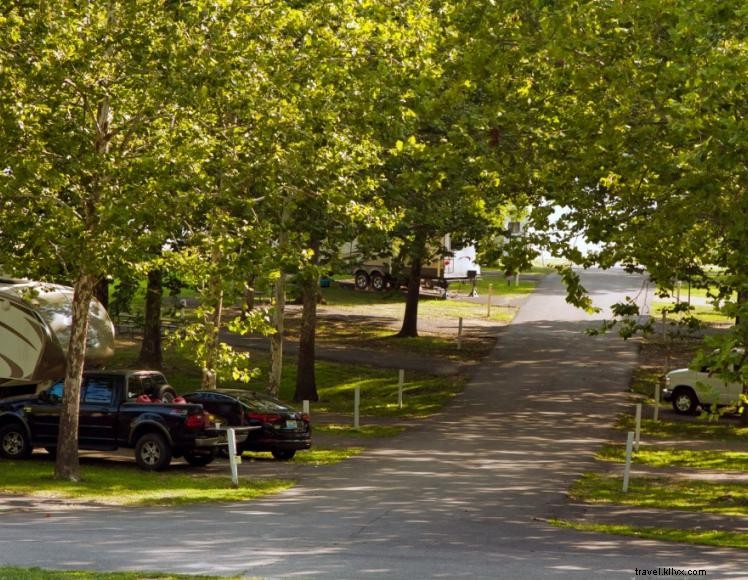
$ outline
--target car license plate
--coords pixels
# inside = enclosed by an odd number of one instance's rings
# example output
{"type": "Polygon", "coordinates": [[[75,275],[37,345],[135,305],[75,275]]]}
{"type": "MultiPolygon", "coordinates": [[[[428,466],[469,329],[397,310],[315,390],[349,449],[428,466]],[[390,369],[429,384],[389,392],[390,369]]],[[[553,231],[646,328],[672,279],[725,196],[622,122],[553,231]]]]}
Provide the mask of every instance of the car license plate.
{"type": "Polygon", "coordinates": [[[289,429],[297,429],[297,421],[293,420],[288,420],[290,421],[286,421],[286,428],[289,429]]]}

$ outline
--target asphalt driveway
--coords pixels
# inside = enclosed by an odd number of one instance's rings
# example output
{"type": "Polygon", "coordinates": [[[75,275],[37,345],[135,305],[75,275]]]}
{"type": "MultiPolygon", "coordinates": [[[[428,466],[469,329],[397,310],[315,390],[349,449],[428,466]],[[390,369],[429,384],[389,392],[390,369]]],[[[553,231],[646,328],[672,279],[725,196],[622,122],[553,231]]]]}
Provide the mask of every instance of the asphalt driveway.
{"type": "MultiPolygon", "coordinates": [[[[0,562],[11,565],[110,570],[152,570],[241,575],[272,578],[634,578],[636,568],[706,569],[709,577],[744,577],[748,559],[744,552],[581,533],[552,527],[546,521],[569,508],[563,493],[571,481],[591,465],[594,448],[615,434],[609,429],[617,413],[629,405],[625,389],[637,356],[635,346],[613,336],[589,337],[584,332],[593,319],[565,305],[559,279],[549,276],[526,302],[514,323],[502,331],[494,353],[476,369],[464,394],[440,416],[345,463],[313,470],[294,489],[266,500],[242,504],[168,508],[69,509],[52,515],[7,512],[0,517],[0,562]]],[[[585,274],[585,282],[598,303],[607,304],[642,289],[642,279],[618,272],[585,274]]]]}

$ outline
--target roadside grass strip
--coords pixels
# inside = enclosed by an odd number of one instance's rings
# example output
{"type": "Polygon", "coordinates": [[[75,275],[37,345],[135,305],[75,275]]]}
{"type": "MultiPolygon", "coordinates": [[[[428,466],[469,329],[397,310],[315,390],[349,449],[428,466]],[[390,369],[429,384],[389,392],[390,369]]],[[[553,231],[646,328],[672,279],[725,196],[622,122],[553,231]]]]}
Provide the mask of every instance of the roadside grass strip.
{"type": "MultiPolygon", "coordinates": [[[[288,463],[314,465],[328,465],[335,464],[362,453],[364,448],[359,447],[331,448],[317,448],[308,450],[298,451],[292,459],[285,461],[288,463]]],[[[268,460],[268,455],[258,452],[247,451],[242,454],[242,457],[251,460],[268,460]]]]}
{"type": "Polygon", "coordinates": [[[748,516],[748,484],[694,480],[681,480],[665,477],[641,477],[631,478],[628,493],[622,492],[622,479],[618,476],[610,476],[593,473],[587,473],[573,484],[568,494],[572,500],[596,504],[613,504],[661,509],[671,509],[698,512],[706,512],[737,516],[748,516]]]}
{"type": "MultiPolygon", "coordinates": [[[[405,293],[390,291],[381,293],[357,291],[343,288],[332,288],[321,291],[327,304],[342,312],[360,313],[363,306],[369,316],[384,317],[402,320],[405,307],[405,293]]],[[[419,302],[419,319],[428,318],[445,318],[486,319],[488,311],[486,304],[422,296],[419,302]]],[[[494,304],[491,310],[491,320],[498,322],[510,322],[517,312],[516,308],[494,304]]],[[[520,291],[513,293],[514,286],[506,290],[500,285],[493,285],[497,288],[491,292],[493,296],[523,295],[531,293],[536,285],[532,282],[527,282],[520,286],[520,291]]],[[[488,295],[486,290],[480,295],[488,295]]]]}
{"type": "MultiPolygon", "coordinates": [[[[670,448],[648,448],[642,447],[631,456],[634,463],[658,467],[679,467],[693,469],[748,471],[748,452],[738,451],[694,450],[670,448]]],[[[619,445],[605,445],[598,452],[596,457],[601,460],[621,463],[625,461],[625,446],[619,445]]]]}
{"type": "MultiPolygon", "coordinates": [[[[403,386],[403,408],[398,408],[398,379],[396,371],[369,367],[346,365],[317,364],[317,384],[320,400],[313,404],[315,410],[324,412],[345,413],[352,413],[355,387],[359,387],[361,395],[360,410],[362,415],[405,417],[423,417],[437,412],[464,388],[465,377],[461,376],[436,377],[419,373],[406,374],[406,380],[403,386]]],[[[292,382],[286,376],[281,386],[281,399],[290,400],[293,396],[295,385],[295,368],[292,382]]]]}
{"type": "Polygon", "coordinates": [[[153,572],[109,572],[76,570],[78,571],[57,571],[39,568],[7,567],[0,567],[0,580],[132,580],[219,580],[238,580],[239,577],[188,575],[153,572]]]}
{"type": "Polygon", "coordinates": [[[190,474],[177,473],[173,469],[163,472],[145,472],[134,465],[122,465],[107,467],[81,465],[82,482],[73,482],[53,479],[54,466],[51,461],[4,461],[0,462],[0,492],[30,496],[68,499],[110,505],[140,506],[161,505],[169,506],[198,503],[233,501],[246,501],[281,492],[293,486],[293,482],[282,480],[254,480],[241,477],[239,488],[233,489],[230,476],[216,476],[193,470],[190,474]]]}
{"type": "MultiPolygon", "coordinates": [[[[693,421],[672,421],[662,420],[655,422],[649,418],[641,421],[641,433],[652,437],[666,439],[700,439],[741,440],[745,441],[748,436],[748,428],[737,424],[731,424],[724,422],[712,422],[705,419],[699,418],[693,421]]],[[[619,417],[616,427],[624,431],[633,431],[635,424],[634,416],[626,414],[619,417]]]]}
{"type": "MultiPolygon", "coordinates": [[[[691,309],[688,314],[698,319],[703,323],[707,323],[725,324],[733,322],[733,318],[729,317],[717,310],[711,305],[692,305],[691,309]]],[[[674,304],[671,302],[663,302],[657,301],[652,304],[652,312],[654,317],[661,318],[663,309],[671,310],[674,304]]],[[[670,312],[667,316],[668,321],[678,322],[683,318],[683,314],[670,312]]],[[[684,296],[680,299],[684,302],[684,296]]]]}
{"type": "Polygon", "coordinates": [[[549,522],[557,527],[582,531],[627,536],[650,540],[667,541],[709,546],[748,549],[748,534],[734,532],[711,530],[678,529],[651,527],[639,527],[628,525],[594,524],[590,523],[556,519],[549,522]]]}
{"type": "Polygon", "coordinates": [[[406,427],[401,425],[363,425],[355,430],[350,424],[322,423],[314,425],[314,432],[333,435],[350,436],[364,438],[384,438],[396,436],[405,431],[406,427]]]}

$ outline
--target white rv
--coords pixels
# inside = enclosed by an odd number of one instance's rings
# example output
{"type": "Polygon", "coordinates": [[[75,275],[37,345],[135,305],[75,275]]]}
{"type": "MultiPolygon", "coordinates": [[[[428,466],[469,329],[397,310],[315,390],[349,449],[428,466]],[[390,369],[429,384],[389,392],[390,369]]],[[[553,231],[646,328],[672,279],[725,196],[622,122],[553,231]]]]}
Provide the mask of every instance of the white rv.
{"type": "MultiPolygon", "coordinates": [[[[65,374],[66,357],[72,319],[72,303],[73,289],[65,286],[25,280],[0,279],[0,389],[14,385],[36,383],[46,380],[59,378],[65,374]]],[[[88,361],[106,359],[114,353],[114,327],[105,309],[97,300],[92,299],[90,307],[86,357],[88,361]]]]}
{"type": "MultiPolygon", "coordinates": [[[[445,250],[444,254],[430,262],[423,264],[421,274],[422,282],[429,286],[447,289],[449,282],[475,280],[480,274],[482,269],[476,261],[476,248],[471,245],[460,248],[452,246],[450,236],[446,235],[442,240],[442,246],[445,250]]],[[[364,261],[354,265],[353,270],[355,285],[357,289],[366,289],[370,287],[375,290],[380,291],[397,283],[392,270],[392,258],[388,257],[364,261]]],[[[347,258],[354,258],[357,254],[355,241],[345,246],[343,251],[347,258]]]]}

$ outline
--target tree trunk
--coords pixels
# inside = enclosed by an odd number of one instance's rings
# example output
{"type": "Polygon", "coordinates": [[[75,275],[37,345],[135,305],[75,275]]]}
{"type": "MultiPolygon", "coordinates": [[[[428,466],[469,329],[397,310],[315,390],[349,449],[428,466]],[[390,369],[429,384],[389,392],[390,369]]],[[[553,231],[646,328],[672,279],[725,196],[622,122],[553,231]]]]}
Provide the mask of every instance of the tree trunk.
{"type": "Polygon", "coordinates": [[[281,272],[274,286],[275,302],[273,313],[273,320],[275,332],[271,337],[270,343],[271,359],[271,367],[269,376],[268,391],[272,396],[278,396],[282,378],[283,354],[284,317],[285,313],[285,273],[281,272]]]}
{"type": "MultiPolygon", "coordinates": [[[[206,347],[205,364],[203,371],[201,388],[204,390],[215,390],[217,387],[217,378],[216,365],[218,356],[220,333],[222,318],[223,290],[220,277],[217,275],[213,275],[210,282],[211,287],[210,292],[212,308],[206,315],[206,347]]],[[[214,263],[216,267],[220,260],[218,250],[215,250],[213,257],[214,263]]]]}
{"type": "Polygon", "coordinates": [[[91,275],[80,274],[74,286],[71,333],[67,356],[67,368],[59,426],[57,454],[54,475],[55,479],[63,479],[75,482],[80,481],[80,473],[78,444],[79,405],[83,370],[86,350],[89,310],[96,278],[91,275]]]}
{"type": "Polygon", "coordinates": [[[249,312],[255,309],[255,290],[254,286],[255,282],[255,276],[253,275],[247,278],[244,285],[244,293],[242,307],[242,317],[247,318],[249,312]]]}
{"type": "MultiPolygon", "coordinates": [[[[744,288],[739,288],[737,292],[737,314],[735,324],[741,338],[742,345],[744,349],[744,353],[748,353],[748,322],[744,313],[748,308],[748,291],[744,288]]],[[[748,404],[744,403],[741,415],[741,424],[748,427],[748,404]]],[[[742,392],[744,396],[744,401],[748,400],[748,383],[744,382],[742,392]]]]}
{"type": "Polygon", "coordinates": [[[320,240],[313,238],[310,244],[313,253],[311,265],[302,275],[302,314],[297,365],[297,374],[294,401],[318,401],[319,397],[317,392],[315,370],[315,341],[317,308],[319,289],[319,277],[317,267],[319,259],[319,252],[320,240]]]}
{"type": "Polygon", "coordinates": [[[401,337],[418,337],[417,325],[418,319],[418,308],[420,291],[421,275],[421,258],[412,260],[409,276],[405,311],[403,321],[402,328],[396,336],[401,337]]]}
{"type": "Polygon", "coordinates": [[[268,385],[268,392],[274,396],[278,396],[282,380],[285,300],[285,273],[283,269],[282,260],[287,248],[289,235],[286,228],[290,215],[290,203],[284,203],[280,219],[280,228],[278,242],[278,254],[280,258],[279,277],[274,286],[275,300],[273,319],[275,334],[271,335],[270,345],[271,363],[268,385]]]}
{"type": "Polygon", "coordinates": [[[109,281],[106,275],[103,275],[94,286],[93,294],[96,299],[101,303],[104,308],[108,311],[109,307],[109,281]]]}
{"type": "Polygon", "coordinates": [[[148,271],[148,280],[145,301],[145,309],[143,339],[137,365],[151,369],[161,369],[163,361],[162,356],[161,325],[161,312],[163,289],[162,272],[159,268],[148,271]]]}

